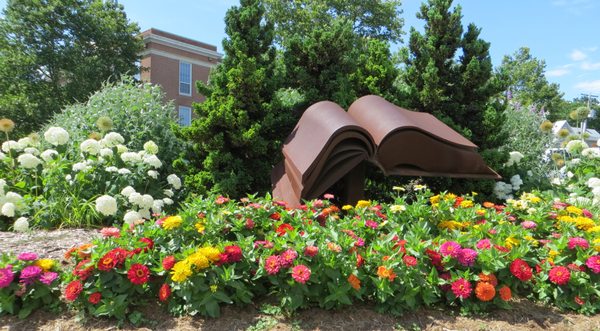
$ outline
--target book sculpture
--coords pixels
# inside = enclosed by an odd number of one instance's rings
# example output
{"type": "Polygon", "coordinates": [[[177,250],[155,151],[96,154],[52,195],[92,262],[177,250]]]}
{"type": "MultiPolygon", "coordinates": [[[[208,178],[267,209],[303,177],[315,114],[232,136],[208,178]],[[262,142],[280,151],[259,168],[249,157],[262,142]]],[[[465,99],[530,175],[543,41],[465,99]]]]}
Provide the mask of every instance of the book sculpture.
{"type": "Polygon", "coordinates": [[[433,176],[462,178],[499,179],[499,175],[487,166],[477,151],[478,147],[430,114],[411,111],[398,107],[378,96],[369,95],[360,98],[353,103],[347,112],[335,103],[328,101],[317,102],[308,108],[284,143],[282,150],[284,160],[273,169],[271,176],[274,198],[284,200],[291,206],[298,206],[303,199],[310,200],[321,196],[335,184],[343,180],[345,202],[353,203],[362,198],[364,191],[364,161],[372,162],[380,168],[385,175],[416,176],[433,176]]]}

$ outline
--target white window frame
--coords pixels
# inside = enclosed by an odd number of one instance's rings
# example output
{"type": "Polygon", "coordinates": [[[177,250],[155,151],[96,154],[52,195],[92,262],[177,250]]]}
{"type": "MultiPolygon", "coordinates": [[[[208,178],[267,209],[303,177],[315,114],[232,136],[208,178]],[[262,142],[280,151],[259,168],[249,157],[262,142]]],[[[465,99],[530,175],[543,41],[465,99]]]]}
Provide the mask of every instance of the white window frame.
{"type": "Polygon", "coordinates": [[[192,117],[191,107],[185,106],[179,106],[178,109],[178,122],[180,126],[187,126],[191,125],[192,117]],[[182,111],[186,111],[189,116],[189,122],[187,123],[183,123],[182,111]]]}
{"type": "Polygon", "coordinates": [[[182,95],[187,96],[191,96],[192,94],[192,64],[188,62],[184,61],[179,61],[179,78],[178,76],[179,82],[179,94],[182,95]],[[189,67],[189,81],[186,82],[182,80],[182,65],[188,65],[189,67]],[[182,84],[188,84],[189,86],[189,93],[183,93],[182,90],[182,84]]]}

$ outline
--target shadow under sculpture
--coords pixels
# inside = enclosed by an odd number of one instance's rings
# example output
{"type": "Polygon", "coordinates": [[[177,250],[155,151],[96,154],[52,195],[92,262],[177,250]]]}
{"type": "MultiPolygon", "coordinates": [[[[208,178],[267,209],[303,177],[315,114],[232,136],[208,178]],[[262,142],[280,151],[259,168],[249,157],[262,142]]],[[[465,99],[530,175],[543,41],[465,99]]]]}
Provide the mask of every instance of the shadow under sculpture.
{"type": "Polygon", "coordinates": [[[488,179],[500,179],[499,175],[487,166],[477,151],[477,146],[430,114],[406,110],[395,105],[378,96],[368,95],[355,100],[347,112],[335,103],[328,101],[317,102],[308,108],[284,143],[282,150],[284,158],[273,170],[271,174],[273,197],[287,202],[290,207],[298,207],[303,201],[321,197],[332,185],[344,180],[344,202],[353,204],[364,196],[364,161],[372,162],[380,168],[385,175],[416,176],[429,176],[488,179]]]}

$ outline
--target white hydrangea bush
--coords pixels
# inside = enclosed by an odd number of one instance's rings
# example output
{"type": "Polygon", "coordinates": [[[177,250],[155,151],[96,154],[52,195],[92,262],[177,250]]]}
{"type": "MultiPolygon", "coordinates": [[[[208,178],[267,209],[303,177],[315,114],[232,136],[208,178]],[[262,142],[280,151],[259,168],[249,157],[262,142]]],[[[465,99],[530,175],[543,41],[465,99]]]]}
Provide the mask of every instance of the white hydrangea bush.
{"type": "Polygon", "coordinates": [[[41,136],[4,141],[1,146],[0,168],[0,220],[8,220],[3,226],[0,222],[0,230],[12,227],[16,231],[24,231],[32,226],[37,227],[73,226],[129,223],[150,218],[168,211],[174,206],[182,186],[180,177],[163,171],[163,163],[157,155],[160,147],[151,140],[145,143],[142,150],[131,150],[122,135],[116,132],[108,132],[103,135],[95,133],[83,141],[71,141],[70,134],[60,126],[49,127],[41,136]]]}

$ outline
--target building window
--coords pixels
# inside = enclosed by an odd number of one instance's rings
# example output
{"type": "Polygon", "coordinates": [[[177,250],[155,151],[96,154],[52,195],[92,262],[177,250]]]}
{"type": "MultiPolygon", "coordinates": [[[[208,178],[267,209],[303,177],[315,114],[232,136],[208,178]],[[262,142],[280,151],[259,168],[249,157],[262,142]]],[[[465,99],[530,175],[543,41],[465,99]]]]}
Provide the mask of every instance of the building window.
{"type": "Polygon", "coordinates": [[[178,110],[178,114],[179,124],[182,126],[189,126],[191,123],[191,107],[183,106],[179,106],[178,110]]]}
{"type": "Polygon", "coordinates": [[[179,68],[179,94],[182,95],[191,96],[191,87],[192,77],[191,68],[191,64],[186,62],[180,61],[179,68]]]}

